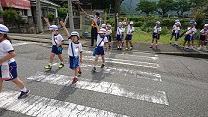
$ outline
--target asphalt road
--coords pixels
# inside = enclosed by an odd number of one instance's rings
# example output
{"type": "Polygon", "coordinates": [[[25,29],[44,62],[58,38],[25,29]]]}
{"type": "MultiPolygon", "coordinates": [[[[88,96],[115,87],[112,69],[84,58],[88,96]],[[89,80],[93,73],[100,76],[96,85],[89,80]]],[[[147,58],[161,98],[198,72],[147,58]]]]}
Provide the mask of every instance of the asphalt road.
{"type": "Polygon", "coordinates": [[[57,55],[53,62],[53,67],[51,71],[47,71],[42,67],[48,64],[48,58],[51,50],[50,45],[31,42],[13,41],[14,48],[17,55],[15,58],[18,64],[18,72],[19,76],[23,81],[28,89],[30,89],[30,94],[26,99],[18,100],[16,99],[19,93],[19,89],[15,85],[10,82],[4,82],[3,86],[3,90],[0,96],[0,117],[16,117],[39,116],[44,117],[48,116],[53,117],[59,116],[84,117],[88,116],[91,117],[103,117],[105,116],[110,117],[114,116],[118,117],[122,116],[139,117],[208,117],[208,59],[203,59],[166,55],[156,55],[156,54],[140,52],[135,50],[126,52],[120,52],[113,50],[108,54],[106,56],[106,65],[104,69],[100,69],[101,61],[100,58],[96,73],[92,73],[91,71],[94,58],[92,55],[93,48],[84,48],[83,56],[82,73],[76,86],[71,86],[70,83],[73,78],[73,71],[69,69],[67,57],[67,48],[64,48],[63,56],[65,63],[65,67],[61,69],[58,69],[59,61],[57,55]]]}

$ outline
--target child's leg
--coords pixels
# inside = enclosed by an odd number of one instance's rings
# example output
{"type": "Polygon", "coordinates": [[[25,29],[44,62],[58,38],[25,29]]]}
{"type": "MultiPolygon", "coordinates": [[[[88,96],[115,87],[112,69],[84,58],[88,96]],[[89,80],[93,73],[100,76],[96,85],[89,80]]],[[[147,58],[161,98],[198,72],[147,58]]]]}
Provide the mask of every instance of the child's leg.
{"type": "Polygon", "coordinates": [[[188,47],[190,47],[190,41],[188,41],[188,47]]]}
{"type": "Polygon", "coordinates": [[[130,46],[133,47],[132,41],[130,40],[129,39],[130,46]]]}
{"type": "Polygon", "coordinates": [[[203,48],[204,44],[204,41],[201,41],[201,45],[203,48]]]}
{"type": "Polygon", "coordinates": [[[187,41],[185,40],[183,44],[184,47],[187,41]]]}
{"type": "Polygon", "coordinates": [[[128,44],[129,40],[126,40],[126,48],[128,48],[128,44]]]}
{"type": "Polygon", "coordinates": [[[58,58],[59,58],[62,63],[63,61],[63,59],[62,54],[58,54],[58,58]]]}
{"type": "Polygon", "coordinates": [[[51,53],[49,59],[49,64],[52,64],[54,56],[55,56],[55,53],[51,53]]]}
{"type": "Polygon", "coordinates": [[[198,42],[198,46],[199,48],[201,44],[201,40],[199,40],[198,42]]]}
{"type": "Polygon", "coordinates": [[[0,94],[2,90],[2,87],[3,81],[1,77],[0,80],[0,94]]]}
{"type": "Polygon", "coordinates": [[[105,59],[104,55],[101,56],[102,60],[102,64],[105,64],[105,59]]]}
{"type": "Polygon", "coordinates": [[[93,66],[96,66],[98,61],[98,55],[95,56],[95,61],[93,62],[93,66]]]}
{"type": "Polygon", "coordinates": [[[19,78],[16,78],[11,81],[16,84],[21,90],[26,87],[24,87],[24,84],[19,78]]]}
{"type": "Polygon", "coordinates": [[[156,46],[158,42],[158,39],[154,40],[156,41],[156,46]]]}
{"type": "Polygon", "coordinates": [[[77,79],[78,73],[78,68],[74,68],[73,71],[74,69],[74,77],[76,77],[77,79]]]}

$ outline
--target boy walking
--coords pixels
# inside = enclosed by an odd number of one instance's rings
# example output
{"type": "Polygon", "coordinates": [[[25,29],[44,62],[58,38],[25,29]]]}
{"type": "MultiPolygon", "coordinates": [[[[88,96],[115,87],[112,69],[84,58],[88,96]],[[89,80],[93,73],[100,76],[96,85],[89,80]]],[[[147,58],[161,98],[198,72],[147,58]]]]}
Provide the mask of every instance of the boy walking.
{"type": "Polygon", "coordinates": [[[156,50],[158,47],[158,41],[160,38],[160,34],[161,30],[160,23],[158,20],[156,23],[156,27],[155,25],[154,30],[152,36],[152,41],[150,45],[150,48],[152,48],[154,42],[154,38],[156,42],[156,50]]]}

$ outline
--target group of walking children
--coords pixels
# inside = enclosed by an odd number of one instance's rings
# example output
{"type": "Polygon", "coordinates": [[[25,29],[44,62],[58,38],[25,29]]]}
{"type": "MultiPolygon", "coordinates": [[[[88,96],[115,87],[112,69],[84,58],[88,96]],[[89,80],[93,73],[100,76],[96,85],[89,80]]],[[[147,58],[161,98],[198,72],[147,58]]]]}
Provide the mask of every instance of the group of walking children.
{"type": "Polygon", "coordinates": [[[117,50],[122,50],[123,45],[124,47],[124,42],[123,40],[125,36],[126,43],[126,47],[125,50],[131,50],[133,49],[132,38],[134,30],[133,23],[131,20],[129,25],[128,22],[127,18],[124,18],[123,22],[119,22],[119,18],[117,14],[116,18],[117,16],[117,29],[116,34],[117,46],[117,50]],[[126,37],[125,35],[124,37],[125,28],[127,27],[126,37]],[[130,47],[129,45],[130,43],[130,47]]]}
{"type": "MultiPolygon", "coordinates": [[[[75,84],[78,80],[78,75],[81,75],[81,70],[79,66],[80,63],[82,63],[82,46],[79,40],[80,37],[78,32],[74,31],[69,34],[69,33],[65,25],[67,23],[60,21],[60,23],[62,26],[68,38],[68,42],[69,42],[68,48],[69,64],[70,64],[69,66],[74,72],[74,77],[72,83],[73,84],[75,84]]],[[[48,25],[50,32],[51,30],[52,38],[51,36],[52,42],[52,48],[51,53],[49,59],[49,64],[43,68],[48,69],[52,69],[52,65],[53,59],[55,55],[58,55],[59,58],[61,63],[60,64],[58,67],[60,68],[64,67],[63,59],[62,56],[62,52],[63,48],[62,45],[64,44],[64,40],[60,34],[58,34],[58,27],[55,25],[50,25],[50,24],[47,18],[44,18],[46,22],[48,25]]]]}

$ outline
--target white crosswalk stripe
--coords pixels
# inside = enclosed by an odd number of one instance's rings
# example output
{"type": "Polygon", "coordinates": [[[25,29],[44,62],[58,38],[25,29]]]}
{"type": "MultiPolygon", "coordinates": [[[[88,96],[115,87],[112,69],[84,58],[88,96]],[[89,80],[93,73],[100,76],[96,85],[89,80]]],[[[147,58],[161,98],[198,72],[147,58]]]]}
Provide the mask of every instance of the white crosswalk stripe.
{"type": "MultiPolygon", "coordinates": [[[[128,90],[131,89],[135,89],[135,87],[129,86],[125,89],[124,86],[116,83],[106,82],[101,81],[100,83],[92,82],[88,79],[87,81],[85,77],[85,81],[79,80],[81,81],[77,82],[76,88],[78,88],[92,91],[109,94],[113,95],[120,96],[133,99],[141,100],[160,104],[169,105],[166,94],[164,91],[160,91],[142,88],[137,88],[136,90],[132,91],[128,90]]],[[[71,82],[70,78],[74,78],[71,76],[72,77],[62,75],[54,74],[50,74],[42,72],[38,72],[37,75],[32,76],[28,78],[27,79],[54,84],[67,86],[71,84],[71,82]]]]}
{"type": "Polygon", "coordinates": [[[46,117],[128,117],[125,115],[123,115],[115,113],[97,109],[80,105],[75,104],[73,103],[65,102],[57,100],[34,95],[29,95],[26,99],[18,100],[17,99],[18,94],[19,96],[19,92],[15,91],[5,91],[0,94],[0,108],[4,108],[11,111],[17,112],[31,116],[46,117]]]}
{"type": "Polygon", "coordinates": [[[24,42],[20,43],[16,43],[11,45],[15,47],[16,46],[18,46],[30,44],[35,44],[35,42],[24,42]]]}

